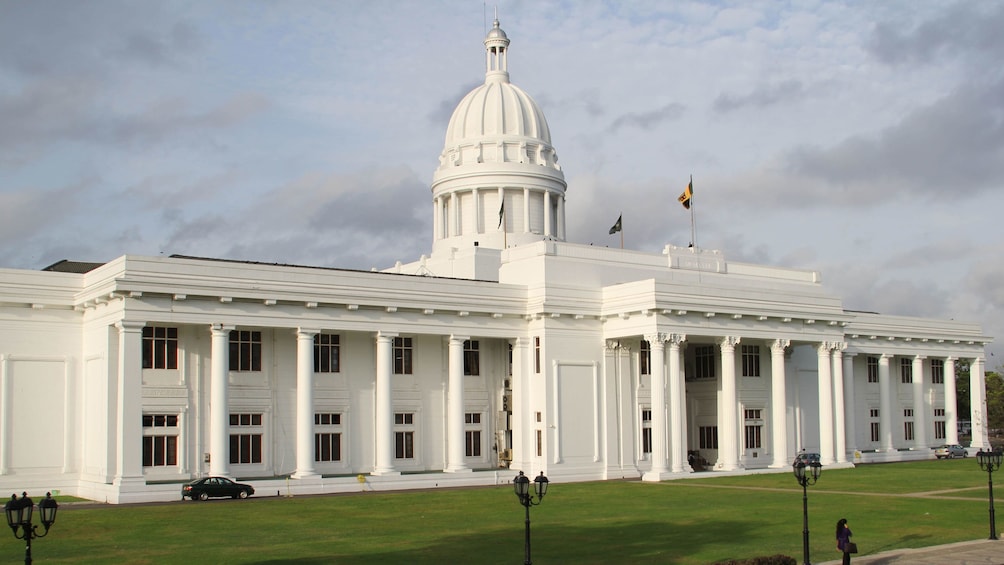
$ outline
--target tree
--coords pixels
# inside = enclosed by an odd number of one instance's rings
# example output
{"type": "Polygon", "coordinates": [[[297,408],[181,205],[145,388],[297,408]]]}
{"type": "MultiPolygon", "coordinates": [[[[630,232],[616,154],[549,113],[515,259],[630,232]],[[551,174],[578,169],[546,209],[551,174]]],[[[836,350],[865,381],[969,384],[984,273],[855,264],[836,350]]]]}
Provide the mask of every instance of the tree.
{"type": "Polygon", "coordinates": [[[1001,434],[1004,429],[1004,381],[1000,369],[996,372],[986,372],[986,379],[987,409],[988,427],[992,434],[1001,434]]]}
{"type": "Polygon", "coordinates": [[[960,360],[956,364],[957,417],[959,421],[966,420],[971,421],[970,374],[970,366],[968,362],[960,360]]]}

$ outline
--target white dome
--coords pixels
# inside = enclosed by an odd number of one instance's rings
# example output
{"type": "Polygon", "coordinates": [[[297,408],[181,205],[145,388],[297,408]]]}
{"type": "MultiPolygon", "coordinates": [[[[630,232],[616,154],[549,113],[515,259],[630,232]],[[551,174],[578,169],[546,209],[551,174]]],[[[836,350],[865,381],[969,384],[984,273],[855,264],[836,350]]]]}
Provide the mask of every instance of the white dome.
{"type": "Polygon", "coordinates": [[[447,128],[444,146],[432,185],[435,212],[433,252],[478,246],[498,249],[544,239],[564,240],[564,197],[566,186],[543,111],[528,94],[510,82],[507,64],[507,51],[510,41],[496,19],[484,42],[486,50],[486,68],[485,83],[475,88],[462,99],[453,113],[447,128]]]}

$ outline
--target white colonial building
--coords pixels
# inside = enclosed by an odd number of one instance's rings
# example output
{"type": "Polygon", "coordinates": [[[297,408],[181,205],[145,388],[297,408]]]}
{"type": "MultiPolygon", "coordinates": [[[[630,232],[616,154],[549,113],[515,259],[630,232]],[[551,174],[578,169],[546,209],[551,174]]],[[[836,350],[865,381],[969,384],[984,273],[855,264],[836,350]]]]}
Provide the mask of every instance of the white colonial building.
{"type": "Polygon", "coordinates": [[[63,261],[41,271],[0,269],[0,486],[12,491],[49,489],[112,502],[179,498],[181,481],[212,474],[250,480],[261,494],[327,492],[507,482],[519,470],[561,481],[640,477],[654,481],[706,472],[788,468],[798,450],[819,452],[823,466],[932,457],[931,446],[958,442],[955,388],[956,364],[970,364],[973,448],[987,447],[983,349],[990,340],[976,324],[848,311],[815,272],[731,262],[721,252],[668,245],[658,254],[565,242],[565,181],[544,115],[528,94],[509,82],[506,35],[496,22],[486,39],[486,82],[466,95],[452,116],[432,185],[433,239],[430,255],[377,272],[174,256],[123,256],[102,265],[63,261]]]}

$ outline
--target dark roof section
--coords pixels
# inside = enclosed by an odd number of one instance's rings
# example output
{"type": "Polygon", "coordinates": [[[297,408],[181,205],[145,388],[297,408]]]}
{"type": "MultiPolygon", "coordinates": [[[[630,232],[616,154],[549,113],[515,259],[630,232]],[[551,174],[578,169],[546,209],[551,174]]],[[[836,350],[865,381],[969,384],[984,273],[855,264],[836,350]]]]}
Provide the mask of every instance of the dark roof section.
{"type": "Polygon", "coordinates": [[[459,279],[455,277],[449,277],[403,273],[396,273],[373,270],[354,269],[331,267],[278,263],[244,260],[191,256],[179,254],[173,254],[169,257],[190,260],[208,261],[254,265],[262,265],[284,267],[314,269],[332,271],[351,272],[370,273],[391,276],[414,277],[439,279],[458,280],[470,280],[478,282],[486,282],[498,284],[497,281],[484,280],[478,279],[459,279]]]}
{"type": "Polygon", "coordinates": [[[43,268],[42,271],[59,272],[80,274],[84,274],[104,265],[105,263],[90,262],[72,261],[64,259],[43,268]]]}

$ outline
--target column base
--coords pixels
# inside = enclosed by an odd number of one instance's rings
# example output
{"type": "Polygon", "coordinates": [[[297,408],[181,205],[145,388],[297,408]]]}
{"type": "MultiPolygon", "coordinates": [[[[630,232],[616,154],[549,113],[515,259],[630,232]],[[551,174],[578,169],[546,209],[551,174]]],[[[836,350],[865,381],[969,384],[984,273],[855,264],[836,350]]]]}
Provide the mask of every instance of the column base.
{"type": "Polygon", "coordinates": [[[400,471],[392,469],[376,469],[369,474],[376,476],[392,476],[401,475],[400,471]]]}
{"type": "Polygon", "coordinates": [[[651,482],[660,482],[669,478],[673,477],[673,473],[667,470],[654,470],[645,472],[642,476],[642,481],[651,482]]]}
{"type": "Polygon", "coordinates": [[[470,473],[474,471],[470,468],[466,467],[454,467],[450,468],[444,469],[444,472],[449,473],[470,473]]]}
{"type": "Polygon", "coordinates": [[[308,471],[304,472],[296,471],[289,477],[300,480],[305,479],[316,479],[321,478],[321,474],[314,471],[308,471]]]}

